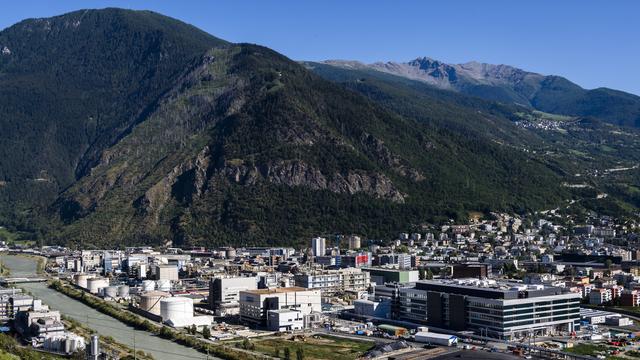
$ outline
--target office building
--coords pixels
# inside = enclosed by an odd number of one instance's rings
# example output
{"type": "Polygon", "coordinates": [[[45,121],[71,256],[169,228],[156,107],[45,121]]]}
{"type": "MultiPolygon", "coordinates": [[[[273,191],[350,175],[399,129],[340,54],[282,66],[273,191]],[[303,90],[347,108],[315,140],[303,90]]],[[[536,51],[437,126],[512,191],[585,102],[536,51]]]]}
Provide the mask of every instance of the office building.
{"type": "Polygon", "coordinates": [[[461,279],[459,280],[418,281],[413,288],[399,288],[397,294],[395,316],[400,319],[458,331],[471,330],[482,335],[508,340],[534,334],[541,336],[549,336],[561,331],[573,331],[579,323],[580,313],[580,293],[567,293],[556,287],[546,287],[542,285],[525,285],[518,283],[501,282],[473,279],[461,279]]]}

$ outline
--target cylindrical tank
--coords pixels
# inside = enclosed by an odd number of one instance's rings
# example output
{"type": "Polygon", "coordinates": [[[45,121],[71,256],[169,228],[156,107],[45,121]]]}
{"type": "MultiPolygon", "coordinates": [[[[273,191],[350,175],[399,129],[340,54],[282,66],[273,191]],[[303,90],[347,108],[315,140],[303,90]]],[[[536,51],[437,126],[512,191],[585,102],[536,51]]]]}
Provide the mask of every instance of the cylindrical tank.
{"type": "Polygon", "coordinates": [[[98,358],[99,354],[100,356],[99,345],[99,336],[97,335],[92,335],[91,338],[91,346],[90,353],[92,358],[98,358]]]}
{"type": "Polygon", "coordinates": [[[165,322],[170,320],[174,322],[177,320],[182,320],[189,319],[193,318],[193,300],[189,298],[183,297],[170,297],[160,300],[160,314],[162,318],[165,322]]]}
{"type": "Polygon", "coordinates": [[[87,288],[87,280],[89,279],[89,275],[85,274],[75,274],[74,277],[75,284],[82,288],[87,288]]]}
{"type": "Polygon", "coordinates": [[[94,278],[92,279],[88,279],[87,282],[87,288],[89,292],[93,294],[97,294],[101,288],[106,288],[109,284],[109,283],[108,279],[102,278],[94,278]]]}
{"type": "Polygon", "coordinates": [[[237,254],[235,249],[233,248],[228,248],[226,249],[225,250],[225,258],[228,259],[235,259],[236,255],[237,254]]]}
{"type": "Polygon", "coordinates": [[[109,286],[104,289],[104,298],[107,299],[115,299],[117,296],[118,298],[118,287],[116,286],[109,286]]]}
{"type": "Polygon", "coordinates": [[[167,292],[171,290],[171,281],[167,279],[160,279],[162,280],[157,280],[157,289],[160,291],[165,291],[167,292]]]}
{"type": "Polygon", "coordinates": [[[156,291],[152,291],[141,295],[140,296],[139,308],[141,309],[160,316],[160,300],[168,296],[168,293],[160,292],[156,291]]]}
{"type": "Polygon", "coordinates": [[[123,298],[128,298],[129,296],[129,290],[130,290],[129,286],[125,285],[120,285],[117,290],[117,293],[118,297],[123,298]]]}
{"type": "Polygon", "coordinates": [[[155,282],[152,280],[144,280],[142,283],[142,290],[145,291],[151,291],[155,290],[155,282]]]}

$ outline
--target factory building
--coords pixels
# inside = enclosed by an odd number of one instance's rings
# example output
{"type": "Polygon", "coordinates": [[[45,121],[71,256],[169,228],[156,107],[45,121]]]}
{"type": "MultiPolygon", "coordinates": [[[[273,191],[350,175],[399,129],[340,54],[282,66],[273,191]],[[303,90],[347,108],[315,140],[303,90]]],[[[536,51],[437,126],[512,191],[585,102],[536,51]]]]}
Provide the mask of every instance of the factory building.
{"type": "Polygon", "coordinates": [[[268,313],[271,310],[281,310],[285,309],[298,311],[302,317],[317,312],[321,312],[321,294],[320,290],[311,290],[299,287],[250,290],[240,291],[240,315],[241,321],[258,326],[267,327],[268,313]]]}
{"type": "Polygon", "coordinates": [[[177,281],[179,280],[178,271],[178,266],[174,265],[167,265],[161,264],[163,265],[155,265],[153,271],[156,280],[162,280],[177,281]]]}
{"type": "Polygon", "coordinates": [[[209,290],[209,298],[208,298],[210,309],[214,311],[217,316],[235,315],[239,314],[239,307],[240,291],[257,289],[257,279],[254,277],[232,277],[228,278],[215,278],[210,281],[209,290]]]}
{"type": "Polygon", "coordinates": [[[267,314],[267,328],[272,331],[285,331],[300,330],[304,329],[304,318],[301,312],[296,310],[286,309],[279,310],[269,310],[267,314]]]}

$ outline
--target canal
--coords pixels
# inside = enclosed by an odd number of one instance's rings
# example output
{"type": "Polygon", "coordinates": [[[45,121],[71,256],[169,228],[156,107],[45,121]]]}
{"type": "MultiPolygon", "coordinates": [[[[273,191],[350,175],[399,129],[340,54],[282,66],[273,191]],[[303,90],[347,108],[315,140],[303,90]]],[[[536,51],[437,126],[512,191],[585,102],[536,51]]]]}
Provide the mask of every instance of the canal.
{"type": "MultiPolygon", "coordinates": [[[[102,336],[110,336],[115,340],[130,347],[150,354],[156,359],[178,360],[191,359],[207,359],[207,356],[195,350],[161,338],[144,331],[136,331],[131,327],[84,304],[47,287],[46,283],[26,283],[19,286],[44,302],[53,309],[86,325],[102,336]]],[[[19,277],[36,275],[37,262],[33,259],[19,256],[1,255],[0,260],[11,270],[11,276],[19,277]]],[[[215,359],[209,355],[208,359],[215,359]]]]}

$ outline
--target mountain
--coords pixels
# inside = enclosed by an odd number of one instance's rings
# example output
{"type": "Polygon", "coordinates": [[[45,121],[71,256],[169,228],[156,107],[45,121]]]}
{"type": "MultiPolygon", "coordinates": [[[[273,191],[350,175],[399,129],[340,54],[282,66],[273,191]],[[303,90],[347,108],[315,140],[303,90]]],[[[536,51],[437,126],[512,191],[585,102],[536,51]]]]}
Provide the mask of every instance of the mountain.
{"type": "Polygon", "coordinates": [[[371,96],[326,79],[269,49],[255,45],[228,43],[181,22],[150,12],[107,9],[80,11],[48,19],[29,19],[0,32],[0,78],[1,144],[0,171],[0,221],[14,229],[33,232],[42,240],[91,247],[171,243],[175,245],[264,244],[300,243],[319,233],[359,233],[372,237],[385,237],[426,223],[466,218],[470,211],[525,211],[555,206],[572,196],[561,184],[563,170],[534,155],[523,144],[542,142],[538,135],[515,125],[507,116],[512,113],[498,104],[480,103],[474,98],[444,94],[412,101],[410,112],[400,106],[387,106],[371,96]]]}
{"type": "Polygon", "coordinates": [[[103,151],[123,137],[152,110],[155,102],[172,87],[179,75],[208,49],[226,43],[193,27],[151,12],[131,12],[115,9],[108,9],[100,11],[81,11],[46,19],[25,20],[0,32],[0,129],[0,202],[12,205],[0,207],[6,218],[8,209],[26,211],[33,205],[47,206],[57,193],[88,173],[103,151]]]}
{"type": "Polygon", "coordinates": [[[560,76],[547,76],[522,70],[511,66],[471,62],[460,64],[449,64],[426,57],[422,57],[405,63],[393,62],[379,62],[371,64],[365,64],[355,61],[328,60],[323,63],[352,70],[373,70],[425,82],[438,88],[455,91],[489,100],[522,105],[545,112],[573,116],[592,116],[617,125],[640,127],[640,96],[605,88],[587,90],[560,76]]]}
{"type": "Polygon", "coordinates": [[[616,217],[635,216],[640,206],[640,169],[640,130],[611,124],[592,117],[566,116],[541,112],[520,105],[495,102],[448,90],[442,90],[425,82],[357,66],[337,66],[313,62],[302,62],[304,66],[326,79],[359,93],[381,106],[405,117],[413,119],[437,134],[444,129],[455,134],[457,138],[483,139],[526,152],[538,161],[553,169],[561,177],[562,185],[572,195],[572,205],[558,208],[564,213],[583,219],[586,210],[594,210],[602,214],[616,217]]]}

